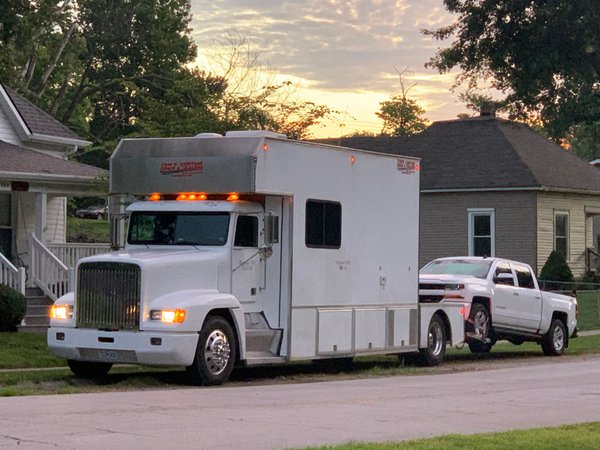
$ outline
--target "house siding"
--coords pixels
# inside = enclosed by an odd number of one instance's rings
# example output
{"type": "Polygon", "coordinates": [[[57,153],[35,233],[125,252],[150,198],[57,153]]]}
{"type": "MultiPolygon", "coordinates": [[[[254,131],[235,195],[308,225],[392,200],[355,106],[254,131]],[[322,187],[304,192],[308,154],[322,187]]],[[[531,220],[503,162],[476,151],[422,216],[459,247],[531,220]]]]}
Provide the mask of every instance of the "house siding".
{"type": "Polygon", "coordinates": [[[450,256],[468,255],[468,210],[474,208],[493,208],[495,216],[495,256],[522,261],[536,268],[536,191],[503,191],[499,192],[448,193],[421,193],[420,226],[420,267],[435,258],[450,256]]]}
{"type": "Polygon", "coordinates": [[[11,123],[10,122],[8,117],[2,108],[0,106],[0,140],[16,145],[20,145],[21,142],[11,123]]]}
{"type": "Polygon", "coordinates": [[[586,209],[600,211],[600,195],[587,195],[564,193],[539,192],[538,196],[537,209],[538,230],[537,247],[538,273],[542,269],[549,255],[554,248],[554,211],[567,211],[569,215],[569,251],[568,264],[575,277],[580,277],[584,275],[586,270],[586,247],[593,247],[593,221],[591,216],[586,214],[586,209]]]}
{"type": "Polygon", "coordinates": [[[58,196],[48,196],[47,209],[47,222],[46,241],[50,243],[66,243],[66,197],[58,196]]]}

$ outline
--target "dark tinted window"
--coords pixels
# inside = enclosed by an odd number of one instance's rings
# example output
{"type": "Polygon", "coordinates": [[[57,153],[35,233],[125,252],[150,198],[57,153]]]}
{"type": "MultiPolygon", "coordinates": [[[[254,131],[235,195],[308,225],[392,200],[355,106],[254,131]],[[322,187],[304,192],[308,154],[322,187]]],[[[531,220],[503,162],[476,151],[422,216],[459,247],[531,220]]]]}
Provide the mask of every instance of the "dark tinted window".
{"type": "Polygon", "coordinates": [[[229,213],[190,213],[168,212],[133,212],[130,221],[128,239],[128,244],[157,245],[189,245],[212,246],[223,246],[227,241],[229,222],[229,213]]]}
{"type": "Polygon", "coordinates": [[[528,268],[524,266],[515,265],[515,270],[518,282],[519,287],[527,288],[531,288],[531,289],[535,288],[533,276],[528,268]]]}
{"type": "Polygon", "coordinates": [[[239,247],[258,247],[258,218],[255,216],[239,216],[237,220],[236,231],[234,246],[239,247]]]}
{"type": "Polygon", "coordinates": [[[341,204],[336,202],[313,200],[308,200],[306,204],[306,227],[305,242],[308,247],[327,248],[340,248],[341,244],[341,204]]]}

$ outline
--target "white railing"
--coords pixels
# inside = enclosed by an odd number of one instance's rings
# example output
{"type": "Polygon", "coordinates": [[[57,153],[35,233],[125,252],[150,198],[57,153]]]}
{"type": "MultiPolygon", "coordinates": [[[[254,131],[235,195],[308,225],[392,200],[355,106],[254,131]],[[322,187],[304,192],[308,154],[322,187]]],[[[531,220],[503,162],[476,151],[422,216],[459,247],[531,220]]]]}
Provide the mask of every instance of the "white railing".
{"type": "Polygon", "coordinates": [[[60,244],[54,243],[47,243],[46,248],[52,252],[63,264],[70,268],[75,267],[78,260],[85,257],[109,252],[111,249],[109,243],[64,243],[60,244]]]}
{"type": "Polygon", "coordinates": [[[25,295],[26,279],[26,271],[24,267],[17,268],[0,252],[0,284],[4,284],[18,291],[22,294],[25,295]]]}
{"type": "Polygon", "coordinates": [[[29,268],[29,279],[54,301],[69,291],[70,286],[74,287],[74,271],[69,268],[39,241],[33,233],[28,238],[30,263],[29,268]]]}

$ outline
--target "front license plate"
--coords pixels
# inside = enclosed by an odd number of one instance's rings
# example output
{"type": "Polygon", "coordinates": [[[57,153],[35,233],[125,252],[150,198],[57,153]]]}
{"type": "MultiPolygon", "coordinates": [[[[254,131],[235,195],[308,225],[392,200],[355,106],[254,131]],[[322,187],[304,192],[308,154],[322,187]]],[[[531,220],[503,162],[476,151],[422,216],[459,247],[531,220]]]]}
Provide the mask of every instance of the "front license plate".
{"type": "Polygon", "coordinates": [[[100,349],[80,348],[79,352],[82,359],[92,361],[107,362],[133,363],[137,362],[137,358],[135,352],[130,350],[122,350],[100,349]]]}

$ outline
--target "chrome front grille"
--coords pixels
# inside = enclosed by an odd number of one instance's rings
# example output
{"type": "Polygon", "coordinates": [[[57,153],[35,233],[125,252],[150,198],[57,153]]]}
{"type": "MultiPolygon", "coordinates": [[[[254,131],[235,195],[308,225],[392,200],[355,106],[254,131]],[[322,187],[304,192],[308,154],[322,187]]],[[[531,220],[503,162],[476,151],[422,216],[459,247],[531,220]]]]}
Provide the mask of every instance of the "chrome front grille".
{"type": "Polygon", "coordinates": [[[78,272],[76,307],[77,327],[110,330],[138,330],[140,318],[140,269],[138,265],[124,263],[102,262],[80,264],[78,272]]]}

